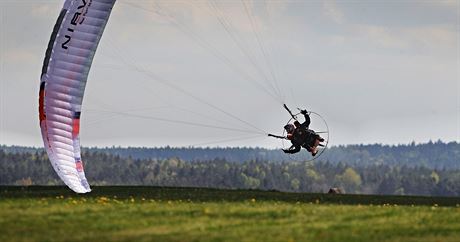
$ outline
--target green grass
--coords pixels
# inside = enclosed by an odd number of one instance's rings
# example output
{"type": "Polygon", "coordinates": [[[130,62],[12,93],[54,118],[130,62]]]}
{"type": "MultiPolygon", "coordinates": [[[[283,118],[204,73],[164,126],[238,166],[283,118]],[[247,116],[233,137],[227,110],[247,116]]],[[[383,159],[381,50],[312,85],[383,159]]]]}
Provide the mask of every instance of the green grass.
{"type": "Polygon", "coordinates": [[[75,194],[63,187],[0,187],[0,241],[336,241],[340,242],[347,241],[460,241],[460,198],[392,196],[308,194],[267,191],[143,187],[94,187],[92,193],[84,195],[75,194]]]}

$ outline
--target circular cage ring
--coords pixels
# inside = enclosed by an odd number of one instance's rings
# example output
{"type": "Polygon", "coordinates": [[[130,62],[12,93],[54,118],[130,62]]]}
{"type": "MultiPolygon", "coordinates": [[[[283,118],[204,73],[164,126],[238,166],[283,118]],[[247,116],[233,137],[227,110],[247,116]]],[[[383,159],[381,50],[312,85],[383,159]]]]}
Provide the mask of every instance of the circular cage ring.
{"type": "MultiPolygon", "coordinates": [[[[322,138],[325,140],[322,143],[323,146],[319,146],[317,149],[319,150],[315,156],[314,156],[308,151],[309,157],[308,161],[312,161],[320,157],[324,153],[327,148],[329,143],[330,137],[329,127],[326,121],[320,114],[313,111],[308,111],[311,121],[310,126],[312,130],[322,138]]],[[[282,138],[282,149],[288,149],[291,145],[290,141],[282,138]]],[[[297,120],[297,117],[302,114],[300,112],[293,115],[285,124],[292,124],[294,120],[297,120]]],[[[302,156],[304,156],[298,153],[296,154],[288,154],[291,160],[296,160],[302,156]]],[[[283,129],[283,137],[287,137],[286,129],[283,129]]]]}

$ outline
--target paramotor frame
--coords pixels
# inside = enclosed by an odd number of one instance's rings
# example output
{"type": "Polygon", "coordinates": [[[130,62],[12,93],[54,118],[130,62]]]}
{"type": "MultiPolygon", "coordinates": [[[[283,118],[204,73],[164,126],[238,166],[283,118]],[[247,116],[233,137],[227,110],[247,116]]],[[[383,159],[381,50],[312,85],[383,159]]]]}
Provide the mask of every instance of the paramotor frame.
{"type": "MultiPolygon", "coordinates": [[[[312,158],[308,161],[312,161],[315,160],[321,156],[325,151],[327,149],[330,137],[329,128],[329,127],[326,121],[323,116],[322,117],[319,113],[312,111],[308,111],[308,115],[309,114],[312,121],[310,126],[318,127],[310,129],[316,132],[315,133],[319,134],[324,140],[323,147],[317,147],[320,151],[314,156],[310,155],[312,158]],[[318,125],[318,121],[320,121],[321,125],[322,126],[318,125]]],[[[292,124],[294,120],[297,120],[297,117],[302,114],[299,112],[295,114],[292,114],[292,117],[285,123],[288,124],[292,124]]],[[[286,139],[282,139],[282,147],[283,149],[287,149],[291,146],[290,141],[286,139]]],[[[286,137],[287,135],[286,131],[284,128],[281,136],[286,137]]],[[[296,154],[289,154],[290,158],[296,154]]]]}

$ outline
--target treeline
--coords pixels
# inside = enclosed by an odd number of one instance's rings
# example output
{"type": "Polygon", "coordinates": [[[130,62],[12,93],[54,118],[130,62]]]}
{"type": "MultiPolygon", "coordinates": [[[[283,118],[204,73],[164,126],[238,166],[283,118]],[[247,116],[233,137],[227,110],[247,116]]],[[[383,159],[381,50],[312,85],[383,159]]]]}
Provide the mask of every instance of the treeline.
{"type": "MultiPolygon", "coordinates": [[[[369,164],[365,166],[356,166],[341,162],[317,161],[313,162],[305,161],[274,162],[258,160],[253,160],[242,162],[229,162],[222,159],[216,159],[205,161],[186,161],[178,158],[160,159],[142,159],[126,158],[119,155],[112,155],[105,152],[88,150],[83,153],[86,175],[92,185],[136,185],[177,186],[258,189],[303,192],[325,192],[332,187],[338,187],[348,193],[419,195],[460,196],[460,169],[437,169],[424,166],[416,166],[380,164],[369,164]]],[[[46,153],[42,151],[13,153],[0,149],[0,185],[53,185],[62,184],[50,165],[46,153]]]]}
{"type": "MultiPolygon", "coordinates": [[[[322,155],[320,160],[335,164],[342,163],[347,165],[358,166],[377,165],[381,164],[388,165],[403,166],[403,165],[412,167],[423,166],[435,169],[460,169],[460,143],[454,142],[446,143],[439,141],[435,142],[431,142],[420,144],[384,145],[379,144],[365,145],[352,145],[331,147],[322,155]]],[[[217,159],[240,163],[251,160],[255,160],[279,162],[287,162],[295,160],[304,160],[312,158],[305,152],[301,152],[300,155],[288,156],[278,149],[250,148],[245,147],[229,148],[202,148],[186,147],[180,148],[167,146],[158,148],[134,147],[82,148],[85,151],[102,153],[118,156],[124,158],[143,159],[147,160],[152,159],[163,159],[178,158],[187,161],[204,161],[217,159]]],[[[1,149],[8,153],[22,153],[27,152],[32,153],[43,150],[38,148],[14,146],[0,146],[1,149]]]]}

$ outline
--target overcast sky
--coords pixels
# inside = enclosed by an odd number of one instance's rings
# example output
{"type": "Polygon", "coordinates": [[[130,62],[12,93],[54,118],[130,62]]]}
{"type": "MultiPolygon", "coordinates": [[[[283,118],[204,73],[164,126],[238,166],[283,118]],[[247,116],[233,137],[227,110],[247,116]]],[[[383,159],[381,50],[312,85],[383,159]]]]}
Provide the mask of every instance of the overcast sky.
{"type": "MultiPolygon", "coordinates": [[[[289,116],[282,106],[284,102],[293,109],[299,107],[318,112],[328,121],[331,145],[370,143],[395,144],[436,140],[460,142],[460,1],[449,1],[239,1],[134,1],[118,0],[98,48],[88,80],[83,107],[81,135],[82,146],[190,146],[246,146],[279,147],[279,141],[265,137],[264,133],[280,133],[289,116]]],[[[38,118],[38,100],[39,78],[45,51],[52,29],[62,5],[62,1],[16,0],[0,0],[0,144],[42,146],[38,118]]],[[[311,128],[323,130],[325,125],[315,118],[311,128]]]]}

